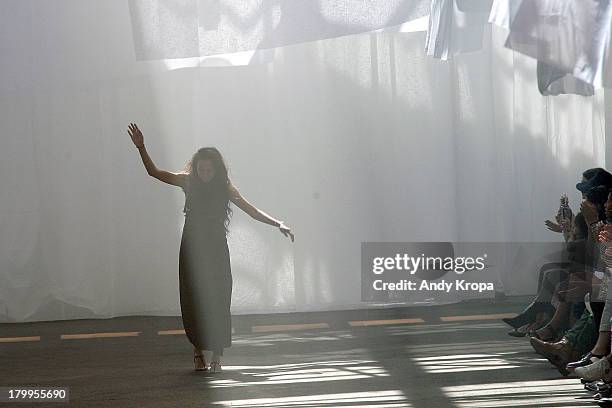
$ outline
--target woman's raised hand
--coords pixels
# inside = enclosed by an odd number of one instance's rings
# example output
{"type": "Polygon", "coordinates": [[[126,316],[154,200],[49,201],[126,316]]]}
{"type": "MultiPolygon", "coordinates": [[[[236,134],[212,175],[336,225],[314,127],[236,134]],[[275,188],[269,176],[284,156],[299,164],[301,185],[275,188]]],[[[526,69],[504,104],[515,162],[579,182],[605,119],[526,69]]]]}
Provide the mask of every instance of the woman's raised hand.
{"type": "Polygon", "coordinates": [[[128,128],[128,133],[132,140],[135,146],[139,148],[144,146],[144,139],[143,135],[141,131],[136,124],[132,123],[131,122],[128,128]]]}
{"type": "Polygon", "coordinates": [[[292,242],[294,242],[294,235],[291,231],[291,228],[287,226],[282,222],[281,223],[279,226],[281,233],[286,236],[290,236],[292,242]]]}

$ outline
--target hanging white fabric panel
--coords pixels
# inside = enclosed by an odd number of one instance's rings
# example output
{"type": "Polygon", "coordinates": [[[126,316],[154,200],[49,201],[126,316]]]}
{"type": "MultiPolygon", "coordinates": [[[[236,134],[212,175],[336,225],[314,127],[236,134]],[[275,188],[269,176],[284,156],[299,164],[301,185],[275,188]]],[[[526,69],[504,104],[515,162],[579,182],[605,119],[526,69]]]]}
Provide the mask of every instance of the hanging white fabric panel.
{"type": "MultiPolygon", "coordinates": [[[[570,73],[554,64],[550,64],[543,61],[538,61],[537,68],[538,87],[542,95],[576,94],[586,96],[590,96],[594,95],[594,89],[593,85],[575,77],[570,73]]],[[[489,18],[489,22],[504,28],[510,31],[510,26],[520,7],[522,0],[494,0],[489,18]]]]}
{"type": "Polygon", "coordinates": [[[214,0],[129,0],[133,36],[137,59],[142,60],[195,57],[274,48],[303,42],[367,32],[412,21],[427,15],[430,0],[214,0]]]}
{"type": "Polygon", "coordinates": [[[510,33],[507,40],[506,46],[516,51],[523,53],[560,69],[593,86],[599,87],[612,85],[611,33],[612,25],[612,0],[522,0],[514,18],[510,22],[510,33]]]}
{"type": "Polygon", "coordinates": [[[537,65],[538,90],[539,88],[541,95],[547,95],[574,94],[586,96],[594,96],[594,86],[583,81],[549,64],[539,61],[538,60],[537,65]]]}
{"type": "Polygon", "coordinates": [[[456,0],[432,0],[426,40],[425,51],[427,55],[444,60],[451,58],[461,53],[476,51],[482,49],[483,32],[491,7],[491,0],[481,0],[468,2],[456,0]]]}
{"type": "Polygon", "coordinates": [[[494,0],[491,8],[490,15],[488,21],[491,23],[510,30],[510,23],[515,16],[521,4],[522,0],[494,0]]]}

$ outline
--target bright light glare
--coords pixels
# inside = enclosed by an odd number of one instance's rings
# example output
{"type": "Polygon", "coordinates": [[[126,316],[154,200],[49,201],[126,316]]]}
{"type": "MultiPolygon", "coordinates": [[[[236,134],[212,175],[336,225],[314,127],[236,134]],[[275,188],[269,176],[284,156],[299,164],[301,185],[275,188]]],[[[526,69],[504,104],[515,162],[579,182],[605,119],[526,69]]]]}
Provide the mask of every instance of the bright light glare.
{"type": "Polygon", "coordinates": [[[236,400],[214,402],[213,405],[221,405],[235,407],[275,407],[298,406],[314,406],[311,404],[317,404],[317,406],[341,406],[347,408],[351,406],[343,404],[353,403],[352,407],[362,407],[371,406],[374,402],[376,407],[404,407],[408,408],[413,405],[407,403],[404,394],[399,390],[390,390],[388,391],[356,392],[354,393],[329,394],[301,396],[274,398],[267,398],[236,400]]]}

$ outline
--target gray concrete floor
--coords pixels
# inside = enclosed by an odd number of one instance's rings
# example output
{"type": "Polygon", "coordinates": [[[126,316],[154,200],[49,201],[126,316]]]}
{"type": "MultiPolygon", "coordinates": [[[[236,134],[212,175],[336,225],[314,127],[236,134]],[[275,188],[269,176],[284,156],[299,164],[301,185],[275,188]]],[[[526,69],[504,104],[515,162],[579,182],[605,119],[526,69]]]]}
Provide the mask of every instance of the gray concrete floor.
{"type": "Polygon", "coordinates": [[[0,337],[41,336],[40,341],[0,343],[0,386],[66,386],[70,388],[70,403],[0,403],[5,406],[144,407],[442,407],[565,407],[596,406],[592,401],[583,399],[587,394],[577,379],[565,378],[533,352],[527,340],[508,337],[505,324],[486,317],[463,321],[440,321],[441,316],[493,314],[520,310],[522,302],[510,301],[502,303],[478,302],[438,307],[234,317],[233,346],[225,353],[223,374],[210,374],[193,371],[191,346],[184,335],[158,335],[159,330],[182,329],[180,317],[126,317],[110,319],[0,324],[0,337]],[[253,325],[304,323],[326,322],[330,326],[325,329],[253,333],[253,325]],[[351,327],[347,321],[421,317],[425,322],[413,324],[389,324],[371,327],[351,327]],[[61,334],[138,331],[140,335],[132,337],[78,339],[60,339],[61,334]]]}

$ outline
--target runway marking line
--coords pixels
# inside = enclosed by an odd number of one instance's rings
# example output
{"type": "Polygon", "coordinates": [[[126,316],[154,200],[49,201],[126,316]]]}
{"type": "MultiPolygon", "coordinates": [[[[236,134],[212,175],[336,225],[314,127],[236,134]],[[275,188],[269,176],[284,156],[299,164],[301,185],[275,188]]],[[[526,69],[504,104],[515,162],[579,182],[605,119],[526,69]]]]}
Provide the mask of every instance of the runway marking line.
{"type": "Polygon", "coordinates": [[[137,336],[142,332],[107,332],[105,333],[91,333],[69,334],[63,334],[59,337],[63,340],[72,339],[79,339],[102,338],[125,337],[133,337],[137,336]]]}
{"type": "MultiPolygon", "coordinates": [[[[159,335],[185,335],[186,333],[184,329],[177,329],[175,330],[161,330],[156,333],[159,335]]],[[[235,328],[232,327],[232,334],[235,334],[235,328]]]]}
{"type": "Polygon", "coordinates": [[[422,318],[404,318],[402,319],[396,319],[376,320],[372,320],[350,321],[348,322],[350,326],[355,327],[360,327],[379,326],[386,325],[405,324],[409,324],[426,323],[422,318]]]}
{"type": "Polygon", "coordinates": [[[22,337],[8,337],[0,338],[0,343],[21,342],[38,341],[42,340],[40,336],[26,336],[22,337]]]}
{"type": "MultiPolygon", "coordinates": [[[[256,325],[251,327],[252,333],[260,333],[286,331],[293,331],[315,329],[327,329],[331,326],[327,323],[305,323],[303,324],[256,325]]],[[[404,318],[400,319],[364,320],[347,321],[351,327],[365,327],[389,325],[414,324],[425,323],[425,320],[421,318],[404,318]]],[[[63,334],[59,337],[63,340],[76,339],[104,338],[127,337],[134,337],[139,336],[142,332],[137,331],[133,332],[109,332],[93,333],[63,334]]],[[[459,316],[443,316],[438,319],[443,322],[452,322],[486,320],[497,320],[503,318],[511,318],[517,315],[514,313],[502,313],[498,314],[463,315],[459,316]]],[[[41,341],[41,336],[24,336],[20,337],[0,337],[0,343],[22,342],[41,341]]],[[[185,329],[178,329],[174,330],[161,330],[156,333],[159,335],[185,335],[185,329]]],[[[232,327],[232,334],[236,330],[232,327]]]]}
{"type": "Polygon", "coordinates": [[[511,318],[517,315],[514,313],[505,313],[503,314],[497,314],[475,315],[451,316],[444,316],[439,318],[441,321],[446,322],[469,321],[480,320],[496,320],[504,318],[511,318]]]}
{"type": "Polygon", "coordinates": [[[252,326],[252,332],[255,333],[282,331],[309,330],[307,329],[321,329],[330,328],[329,323],[307,323],[305,324],[294,324],[272,325],[262,325],[252,326]]]}
{"type": "Polygon", "coordinates": [[[158,331],[158,335],[183,335],[185,334],[185,330],[183,329],[179,329],[175,330],[164,330],[158,331]]]}

